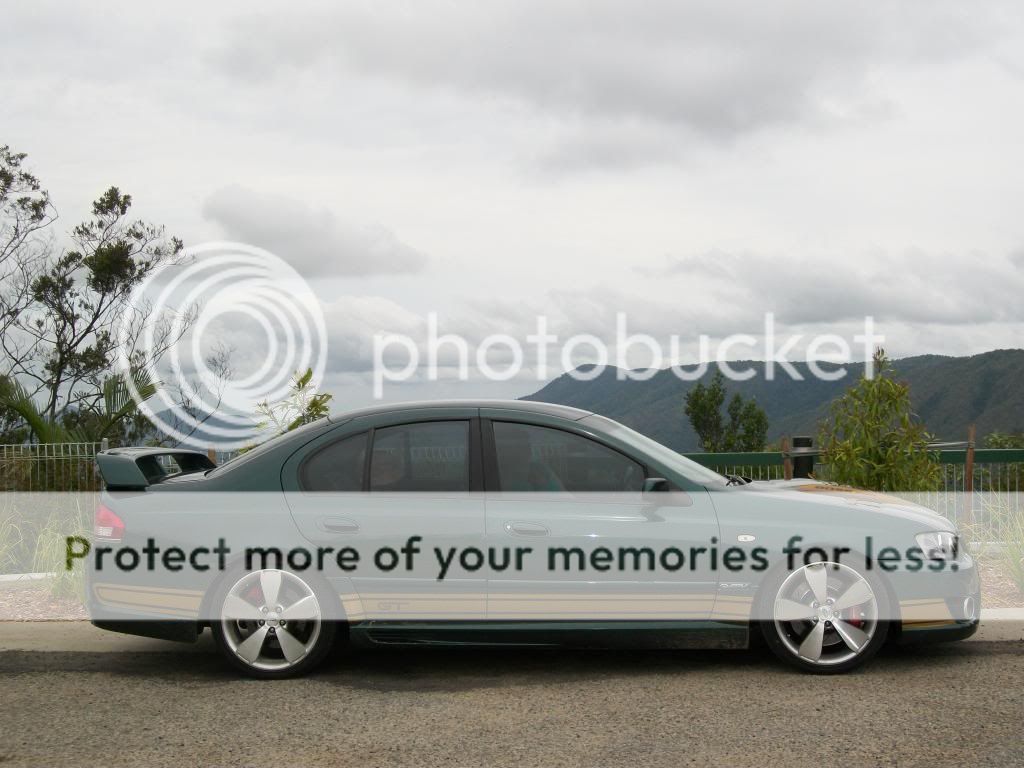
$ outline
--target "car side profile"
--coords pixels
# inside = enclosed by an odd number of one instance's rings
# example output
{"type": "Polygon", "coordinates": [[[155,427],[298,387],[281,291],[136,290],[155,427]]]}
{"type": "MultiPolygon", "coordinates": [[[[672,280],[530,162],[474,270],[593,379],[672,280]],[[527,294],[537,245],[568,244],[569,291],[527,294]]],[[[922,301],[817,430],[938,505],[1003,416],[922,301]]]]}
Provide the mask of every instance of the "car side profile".
{"type": "Polygon", "coordinates": [[[779,658],[799,669],[819,673],[846,672],[865,663],[887,642],[930,642],[966,638],[977,629],[980,610],[979,581],[973,559],[958,546],[957,531],[950,521],[904,500],[806,480],[758,482],[720,475],[610,419],[571,407],[523,401],[451,401],[383,406],[331,416],[284,434],[218,467],[198,453],[175,449],[113,448],[96,457],[106,486],[98,506],[88,574],[88,598],[93,624],[108,629],[190,642],[209,628],[221,653],[237,670],[271,679],[309,672],[343,639],[355,645],[455,644],[742,648],[761,637],[779,658]]]}

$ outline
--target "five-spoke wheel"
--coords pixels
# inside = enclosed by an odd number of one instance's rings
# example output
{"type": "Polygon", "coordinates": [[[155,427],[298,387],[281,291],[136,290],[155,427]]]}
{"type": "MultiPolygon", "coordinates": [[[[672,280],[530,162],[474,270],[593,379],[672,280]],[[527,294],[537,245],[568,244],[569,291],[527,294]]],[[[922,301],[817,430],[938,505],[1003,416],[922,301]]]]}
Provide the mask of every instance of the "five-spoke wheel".
{"type": "Polygon", "coordinates": [[[213,628],[218,646],[231,662],[251,674],[261,677],[283,677],[303,673],[320,661],[329,649],[334,640],[334,623],[324,620],[320,600],[311,585],[294,573],[273,569],[267,569],[244,574],[220,595],[220,619],[213,628]]]}
{"type": "Polygon", "coordinates": [[[863,573],[843,563],[818,562],[803,566],[768,584],[761,603],[762,621],[765,637],[772,650],[783,659],[803,669],[818,672],[843,672],[858,666],[874,654],[884,641],[888,626],[885,620],[888,604],[884,587],[867,570],[863,573]]]}

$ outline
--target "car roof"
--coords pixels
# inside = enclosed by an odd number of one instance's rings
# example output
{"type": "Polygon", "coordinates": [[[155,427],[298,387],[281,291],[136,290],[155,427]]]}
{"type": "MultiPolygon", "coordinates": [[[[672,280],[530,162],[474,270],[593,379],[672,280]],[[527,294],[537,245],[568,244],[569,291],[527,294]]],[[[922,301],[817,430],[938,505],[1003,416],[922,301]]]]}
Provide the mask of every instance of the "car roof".
{"type": "Polygon", "coordinates": [[[341,423],[351,419],[370,415],[436,408],[485,408],[509,410],[554,416],[576,421],[591,415],[592,412],[564,405],[532,401],[492,399],[412,401],[377,405],[345,412],[332,413],[329,417],[330,423],[341,423]]]}

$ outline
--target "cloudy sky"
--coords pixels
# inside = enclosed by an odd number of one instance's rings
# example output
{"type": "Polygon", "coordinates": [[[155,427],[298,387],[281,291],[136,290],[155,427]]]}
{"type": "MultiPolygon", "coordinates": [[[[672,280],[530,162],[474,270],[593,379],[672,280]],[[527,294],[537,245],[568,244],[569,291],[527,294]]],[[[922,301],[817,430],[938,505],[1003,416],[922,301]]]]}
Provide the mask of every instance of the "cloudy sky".
{"type": "MultiPolygon", "coordinates": [[[[381,330],[423,334],[426,313],[438,311],[442,330],[478,339],[497,331],[525,338],[543,313],[557,334],[613,335],[616,312],[627,311],[631,330],[682,339],[681,360],[696,360],[698,334],[760,333],[763,312],[772,311],[781,332],[853,334],[866,313],[874,316],[892,354],[964,354],[1020,345],[1024,322],[1024,149],[1024,15],[1018,3],[627,2],[530,2],[302,3],[109,4],[23,3],[6,7],[0,31],[0,142],[30,154],[30,165],[50,189],[67,226],[86,215],[89,201],[111,183],[133,194],[139,214],[165,224],[189,244],[225,238],[257,245],[284,257],[310,282],[324,306],[330,340],[327,385],[343,403],[368,400],[372,334],[381,330]]],[[[389,399],[445,395],[522,395],[540,386],[528,373],[510,382],[417,382],[388,390],[389,399]]],[[[241,343],[241,368],[259,356],[241,343]]]]}

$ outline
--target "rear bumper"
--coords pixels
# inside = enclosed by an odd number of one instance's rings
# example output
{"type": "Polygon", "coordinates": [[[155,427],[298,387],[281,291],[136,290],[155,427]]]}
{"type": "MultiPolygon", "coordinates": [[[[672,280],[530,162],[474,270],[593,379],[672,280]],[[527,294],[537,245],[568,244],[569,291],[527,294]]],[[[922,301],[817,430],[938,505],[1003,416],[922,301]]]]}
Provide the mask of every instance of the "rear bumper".
{"type": "Polygon", "coordinates": [[[102,618],[92,618],[92,624],[102,629],[120,633],[180,642],[192,643],[196,642],[201,631],[197,622],[184,620],[141,620],[136,616],[127,615],[120,617],[113,617],[108,613],[102,618]]]}
{"type": "Polygon", "coordinates": [[[147,588],[113,584],[104,585],[95,581],[95,574],[87,570],[86,579],[86,605],[92,625],[102,629],[125,634],[191,643],[197,640],[202,628],[194,613],[176,618],[168,613],[167,603],[168,599],[181,600],[180,595],[167,595],[165,590],[158,596],[165,605],[153,605],[154,600],[147,588]],[[105,594],[104,586],[111,587],[107,592],[120,590],[130,596],[134,602],[121,605],[101,600],[99,596],[105,594]]]}

